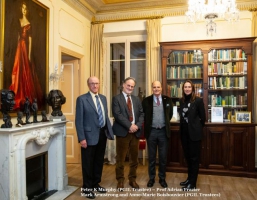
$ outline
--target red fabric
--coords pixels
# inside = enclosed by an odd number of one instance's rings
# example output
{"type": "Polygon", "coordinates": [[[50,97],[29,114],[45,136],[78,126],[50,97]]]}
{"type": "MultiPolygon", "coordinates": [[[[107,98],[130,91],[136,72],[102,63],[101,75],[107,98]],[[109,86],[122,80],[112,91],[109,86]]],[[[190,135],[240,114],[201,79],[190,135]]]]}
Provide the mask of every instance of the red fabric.
{"type": "Polygon", "coordinates": [[[142,133],[140,137],[139,144],[139,149],[142,150],[146,148],[146,140],[144,136],[144,124],[143,122],[142,129],[142,133]]]}
{"type": "Polygon", "coordinates": [[[34,70],[34,66],[30,61],[28,55],[28,47],[27,47],[30,35],[30,31],[31,27],[29,23],[27,26],[21,27],[20,37],[19,39],[15,57],[14,64],[12,72],[12,83],[9,88],[9,89],[14,91],[15,95],[15,104],[14,109],[19,109],[20,107],[20,103],[25,100],[26,95],[29,99],[32,103],[34,98],[37,98],[38,105],[40,105],[43,99],[43,95],[42,90],[40,86],[38,78],[34,70]]]}
{"type": "Polygon", "coordinates": [[[140,139],[139,142],[139,149],[142,150],[146,148],[146,140],[144,139],[140,139]]]}

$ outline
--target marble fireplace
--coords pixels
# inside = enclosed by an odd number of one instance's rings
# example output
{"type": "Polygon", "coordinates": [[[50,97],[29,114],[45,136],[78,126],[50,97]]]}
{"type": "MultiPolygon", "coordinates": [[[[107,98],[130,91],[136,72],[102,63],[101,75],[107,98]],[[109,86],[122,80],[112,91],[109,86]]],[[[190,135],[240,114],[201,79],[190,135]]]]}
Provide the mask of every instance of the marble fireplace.
{"type": "Polygon", "coordinates": [[[65,190],[68,184],[68,177],[66,171],[66,121],[62,121],[58,122],[47,122],[25,125],[21,127],[5,128],[0,128],[0,194],[1,200],[27,200],[26,187],[26,158],[38,155],[43,153],[47,153],[48,172],[47,183],[47,190],[59,190],[57,191],[65,190]]]}

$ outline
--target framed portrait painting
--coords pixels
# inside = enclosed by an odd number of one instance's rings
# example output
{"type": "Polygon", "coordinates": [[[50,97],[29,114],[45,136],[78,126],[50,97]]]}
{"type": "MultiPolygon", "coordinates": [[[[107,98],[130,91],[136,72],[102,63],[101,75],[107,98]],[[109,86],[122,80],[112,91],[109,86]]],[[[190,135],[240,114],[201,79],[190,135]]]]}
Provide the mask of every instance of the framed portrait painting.
{"type": "Polygon", "coordinates": [[[31,103],[36,99],[37,101],[39,111],[47,110],[46,96],[48,89],[48,41],[49,9],[35,0],[1,0],[1,9],[3,14],[1,17],[1,30],[0,45],[1,55],[0,60],[2,64],[1,85],[1,89],[8,89],[14,91],[15,95],[15,104],[13,112],[22,111],[25,100],[28,98],[31,103]]]}

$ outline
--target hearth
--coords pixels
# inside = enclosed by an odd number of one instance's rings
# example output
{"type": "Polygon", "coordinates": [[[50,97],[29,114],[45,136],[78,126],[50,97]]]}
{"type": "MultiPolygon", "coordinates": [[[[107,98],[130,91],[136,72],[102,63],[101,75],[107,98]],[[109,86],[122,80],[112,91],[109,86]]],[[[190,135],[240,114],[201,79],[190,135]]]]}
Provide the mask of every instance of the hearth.
{"type": "Polygon", "coordinates": [[[38,195],[41,196],[38,192],[45,191],[61,191],[66,189],[68,183],[68,179],[66,171],[66,124],[65,120],[60,122],[49,122],[26,125],[22,127],[16,127],[8,129],[0,129],[0,194],[1,200],[26,200],[38,195]],[[40,166],[35,166],[36,162],[40,166]]]}

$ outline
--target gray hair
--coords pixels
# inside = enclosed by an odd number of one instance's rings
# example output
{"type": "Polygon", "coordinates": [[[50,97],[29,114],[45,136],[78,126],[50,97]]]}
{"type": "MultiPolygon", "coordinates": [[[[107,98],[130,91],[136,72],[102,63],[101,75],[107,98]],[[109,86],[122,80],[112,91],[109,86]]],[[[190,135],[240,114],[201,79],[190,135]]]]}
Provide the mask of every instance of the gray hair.
{"type": "Polygon", "coordinates": [[[135,83],[136,86],[136,82],[135,78],[131,77],[128,77],[122,82],[125,83],[129,80],[133,80],[135,83]]]}

